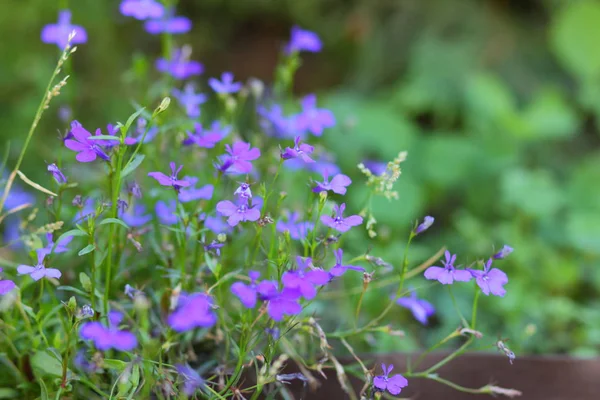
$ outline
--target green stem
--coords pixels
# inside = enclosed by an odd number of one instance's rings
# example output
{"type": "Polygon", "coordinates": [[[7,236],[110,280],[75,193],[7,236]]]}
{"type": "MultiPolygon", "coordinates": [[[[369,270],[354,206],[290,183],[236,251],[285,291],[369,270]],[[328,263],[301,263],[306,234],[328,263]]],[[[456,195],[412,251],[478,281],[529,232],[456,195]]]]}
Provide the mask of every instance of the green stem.
{"type": "Polygon", "coordinates": [[[476,289],[475,297],[474,299],[472,311],[471,328],[473,331],[475,328],[476,324],[478,301],[480,294],[481,291],[477,287],[476,289]]]}

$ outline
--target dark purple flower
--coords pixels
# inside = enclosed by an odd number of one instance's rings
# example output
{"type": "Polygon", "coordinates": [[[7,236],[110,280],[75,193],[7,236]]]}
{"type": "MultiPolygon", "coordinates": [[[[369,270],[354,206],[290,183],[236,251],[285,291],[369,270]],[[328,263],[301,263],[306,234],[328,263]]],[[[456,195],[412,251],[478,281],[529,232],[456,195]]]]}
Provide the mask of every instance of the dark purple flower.
{"type": "Polygon", "coordinates": [[[507,245],[504,245],[502,249],[498,252],[492,256],[492,258],[497,259],[502,259],[506,257],[513,252],[514,249],[511,247],[507,245]]]}
{"type": "Polygon", "coordinates": [[[362,267],[350,265],[343,265],[343,249],[339,249],[335,251],[336,264],[328,271],[332,276],[337,277],[342,276],[347,270],[364,271],[366,270],[362,267]]]}
{"type": "Polygon", "coordinates": [[[120,10],[121,14],[135,18],[139,20],[154,19],[162,18],[165,12],[164,6],[155,0],[123,0],[120,5],[120,10]]]}
{"type": "Polygon", "coordinates": [[[194,123],[195,133],[193,133],[186,131],[188,137],[181,143],[185,146],[193,144],[203,148],[212,148],[225,137],[228,135],[230,128],[228,126],[221,128],[220,123],[216,121],[214,121],[209,130],[205,130],[201,123],[194,123]]]}
{"type": "Polygon", "coordinates": [[[288,231],[292,239],[297,240],[302,240],[306,238],[309,232],[313,230],[314,226],[313,222],[305,221],[299,221],[299,213],[295,212],[290,213],[286,213],[287,221],[281,220],[278,221],[276,227],[277,231],[282,232],[288,231]]]}
{"type": "Polygon", "coordinates": [[[129,212],[123,212],[119,214],[119,218],[123,220],[128,226],[133,227],[139,227],[144,225],[148,223],[152,220],[152,214],[146,214],[146,207],[142,204],[136,204],[127,211],[129,212]]]}
{"type": "Polygon", "coordinates": [[[485,295],[491,294],[497,296],[504,297],[506,291],[503,286],[508,283],[508,277],[504,272],[496,268],[491,268],[492,262],[492,257],[484,264],[483,272],[482,270],[467,269],[476,280],[477,284],[485,295]]]}
{"type": "Polygon", "coordinates": [[[187,397],[191,397],[196,392],[198,388],[204,387],[204,381],[196,371],[192,369],[189,365],[177,364],[176,367],[177,371],[181,378],[183,383],[183,392],[187,397]]]}
{"type": "Polygon", "coordinates": [[[115,349],[121,351],[129,351],[134,349],[137,345],[137,337],[132,333],[125,330],[119,330],[119,325],[123,319],[123,314],[116,311],[111,311],[108,315],[108,328],[97,321],[88,322],[83,325],[80,331],[80,336],[86,340],[92,340],[98,349],[104,351],[111,349],[115,349]]]}
{"type": "Polygon", "coordinates": [[[87,34],[84,28],[78,25],[71,25],[71,10],[61,10],[59,12],[58,23],[46,25],[41,32],[41,40],[45,43],[55,44],[62,50],[67,46],[69,37],[72,32],[75,32],[75,36],[71,40],[71,45],[87,43],[87,34]]]}
{"type": "Polygon", "coordinates": [[[241,90],[243,84],[239,82],[234,82],[233,74],[230,72],[224,72],[221,77],[221,81],[215,78],[209,78],[208,82],[211,88],[217,93],[222,94],[235,93],[241,90]]]}
{"type": "Polygon", "coordinates": [[[62,239],[56,243],[53,240],[53,233],[47,233],[46,235],[47,241],[47,245],[43,248],[37,250],[45,256],[53,253],[55,254],[67,252],[69,250],[68,245],[72,240],[74,236],[68,236],[62,239]]]}
{"type": "Polygon", "coordinates": [[[410,310],[415,318],[423,325],[427,325],[428,318],[436,312],[432,304],[427,301],[422,299],[418,299],[415,291],[413,290],[410,295],[410,297],[402,297],[397,299],[396,302],[399,305],[410,310]]]}
{"type": "Polygon", "coordinates": [[[249,271],[250,284],[246,284],[242,282],[238,282],[234,283],[231,287],[231,291],[234,295],[238,297],[242,304],[247,308],[254,308],[256,305],[258,293],[257,288],[257,280],[260,276],[260,272],[254,271],[249,271]]]}
{"type": "Polygon", "coordinates": [[[216,256],[220,256],[221,254],[220,250],[225,244],[215,240],[212,241],[212,242],[203,246],[205,252],[212,252],[216,254],[216,256]]]}
{"type": "Polygon", "coordinates": [[[261,153],[258,148],[251,148],[250,143],[238,141],[231,146],[226,144],[226,150],[229,155],[222,156],[223,163],[220,168],[222,171],[226,171],[229,173],[246,174],[252,172],[252,165],[250,161],[252,161],[260,157],[261,153]]]}
{"type": "Polygon", "coordinates": [[[329,175],[327,169],[323,174],[323,182],[316,182],[317,186],[313,188],[313,192],[318,193],[331,190],[335,193],[343,195],[345,194],[347,190],[346,187],[352,183],[351,179],[347,176],[342,174],[336,174],[329,182],[329,175]]]}
{"type": "Polygon", "coordinates": [[[297,123],[298,129],[302,132],[309,132],[316,136],[321,136],[324,130],[324,129],[334,127],[336,122],[334,115],[330,110],[317,108],[316,103],[316,96],[313,94],[303,97],[302,102],[303,112],[297,116],[297,123]]]}
{"type": "Polygon", "coordinates": [[[287,45],[285,50],[287,54],[304,51],[311,52],[320,52],[322,48],[322,43],[317,34],[308,30],[304,30],[297,26],[293,26],[291,32],[291,36],[290,41],[287,45]]]}
{"type": "Polygon", "coordinates": [[[67,179],[65,176],[55,163],[48,164],[47,171],[51,173],[53,177],[58,184],[65,184],[67,183],[67,179]]]}
{"type": "Polygon", "coordinates": [[[447,249],[445,252],[445,261],[442,261],[443,267],[433,266],[426,269],[424,275],[426,279],[433,280],[437,280],[443,284],[451,284],[455,281],[469,282],[472,278],[472,276],[470,272],[466,270],[460,270],[455,268],[454,263],[456,259],[456,255],[452,255],[447,249]]]}
{"type": "MultiPolygon", "coordinates": [[[[11,291],[16,286],[14,282],[10,280],[1,280],[0,278],[0,295],[4,295],[11,291]]],[[[0,272],[4,271],[3,270],[0,266],[0,272]]]]}
{"type": "MultiPolygon", "coordinates": [[[[84,129],[78,121],[73,121],[71,124],[71,129],[70,133],[73,135],[74,139],[66,139],[64,142],[66,147],[74,151],[78,152],[76,159],[80,162],[90,162],[95,160],[97,156],[107,161],[110,161],[110,157],[102,150],[101,146],[104,141],[100,140],[90,140],[91,133],[84,129]]],[[[98,131],[97,135],[101,133],[98,131]]]]}
{"type": "Polygon", "coordinates": [[[207,101],[207,96],[204,94],[195,92],[194,84],[188,82],[184,87],[184,91],[174,88],[172,92],[174,96],[185,109],[188,117],[192,118],[196,118],[200,117],[200,105],[207,101]]]}
{"type": "Polygon", "coordinates": [[[160,223],[164,225],[173,225],[177,223],[178,219],[176,211],[177,206],[177,202],[175,200],[171,200],[168,204],[162,201],[158,201],[156,204],[155,209],[156,214],[160,223]]]}
{"type": "Polygon", "coordinates": [[[325,215],[321,215],[321,221],[323,224],[340,232],[346,232],[352,228],[350,227],[361,225],[364,219],[360,216],[356,215],[349,216],[345,218],[343,216],[345,209],[345,202],[340,205],[334,205],[333,212],[333,216],[325,215]]]}
{"type": "Polygon", "coordinates": [[[185,176],[184,180],[190,183],[190,186],[181,189],[178,196],[179,200],[183,203],[205,199],[207,200],[213,197],[214,188],[213,185],[208,184],[203,186],[199,188],[195,188],[198,181],[198,177],[185,176]]]}
{"type": "Polygon", "coordinates": [[[281,321],[284,315],[297,315],[302,311],[302,307],[298,302],[301,296],[300,290],[295,289],[285,288],[281,291],[278,290],[277,282],[273,281],[263,281],[256,287],[261,300],[268,301],[267,312],[274,321],[281,321]]]}
{"type": "Polygon", "coordinates": [[[245,183],[241,183],[239,187],[235,190],[234,195],[236,195],[244,199],[252,199],[252,192],[250,188],[250,184],[243,182],[245,183]]]}
{"type": "Polygon", "coordinates": [[[37,264],[34,266],[24,265],[20,265],[16,268],[19,275],[30,275],[33,280],[37,281],[45,277],[50,278],[60,278],[62,274],[58,269],[50,268],[46,268],[44,265],[44,259],[47,253],[39,249],[36,251],[37,255],[37,264]]]}
{"type": "Polygon", "coordinates": [[[285,288],[299,290],[302,295],[305,299],[309,300],[315,297],[317,292],[316,287],[327,284],[330,280],[330,274],[322,269],[313,267],[311,258],[304,259],[298,255],[296,259],[298,268],[293,271],[288,271],[283,274],[282,278],[282,282],[285,288]]]}
{"type": "Polygon", "coordinates": [[[189,60],[189,52],[178,49],[173,52],[171,60],[167,60],[163,58],[159,58],[156,62],[156,67],[159,72],[167,73],[176,79],[183,80],[187,79],[193,76],[199,75],[203,73],[204,69],[203,65],[199,61],[189,60]]]}
{"type": "Polygon", "coordinates": [[[260,211],[257,205],[250,207],[246,199],[240,199],[239,205],[227,200],[221,201],[216,205],[216,209],[221,215],[229,217],[228,220],[228,224],[233,227],[234,226],[241,222],[252,221],[257,221],[260,217],[260,211]]]}
{"type": "Polygon", "coordinates": [[[160,185],[165,186],[172,186],[177,192],[181,188],[190,186],[190,182],[183,180],[178,179],[178,175],[184,165],[177,166],[174,162],[170,162],[171,176],[168,176],[161,172],[151,172],[147,174],[158,181],[160,185]]]}
{"type": "Polygon", "coordinates": [[[192,26],[191,20],[183,16],[173,16],[166,12],[163,18],[145,21],[145,28],[148,33],[155,35],[164,33],[173,34],[181,34],[189,32],[192,26]]]}
{"type": "Polygon", "coordinates": [[[178,332],[184,332],[196,328],[210,328],[217,322],[217,318],[212,309],[212,300],[209,295],[202,293],[197,293],[188,296],[182,295],[180,296],[177,308],[168,318],[168,323],[172,329],[178,332]]]}
{"type": "Polygon", "coordinates": [[[387,390],[391,395],[397,395],[401,393],[402,389],[408,385],[408,380],[399,374],[389,377],[389,375],[392,371],[394,367],[390,364],[387,368],[385,364],[382,364],[383,375],[376,376],[373,381],[374,387],[383,392],[387,390]]]}
{"type": "Polygon", "coordinates": [[[417,226],[417,227],[414,232],[416,236],[417,235],[423,232],[429,228],[430,227],[431,227],[434,222],[434,218],[430,216],[425,216],[423,222],[417,226]]]}
{"type": "Polygon", "coordinates": [[[312,154],[314,147],[304,143],[300,143],[301,141],[300,136],[296,136],[294,143],[294,148],[287,147],[281,154],[281,158],[285,160],[296,158],[300,158],[306,163],[312,163],[316,162],[308,155],[312,154]]]}

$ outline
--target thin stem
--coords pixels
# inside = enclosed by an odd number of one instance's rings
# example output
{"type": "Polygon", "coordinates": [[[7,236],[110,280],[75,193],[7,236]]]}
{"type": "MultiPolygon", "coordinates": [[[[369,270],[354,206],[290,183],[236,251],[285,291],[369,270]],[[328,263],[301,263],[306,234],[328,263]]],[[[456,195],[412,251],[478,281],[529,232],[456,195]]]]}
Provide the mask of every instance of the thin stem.
{"type": "Polygon", "coordinates": [[[471,336],[464,344],[453,352],[437,363],[433,366],[424,371],[424,374],[430,374],[434,372],[458,356],[464,353],[467,347],[471,344],[473,340],[473,336],[471,336]]]}
{"type": "Polygon", "coordinates": [[[473,303],[472,314],[471,325],[471,329],[475,329],[476,324],[478,301],[480,294],[481,291],[477,287],[473,303]]]}
{"type": "Polygon", "coordinates": [[[453,293],[452,288],[451,286],[447,286],[452,302],[453,306],[455,309],[461,320],[461,321],[465,327],[468,327],[469,325],[463,315],[459,308],[455,297],[453,293]]]}

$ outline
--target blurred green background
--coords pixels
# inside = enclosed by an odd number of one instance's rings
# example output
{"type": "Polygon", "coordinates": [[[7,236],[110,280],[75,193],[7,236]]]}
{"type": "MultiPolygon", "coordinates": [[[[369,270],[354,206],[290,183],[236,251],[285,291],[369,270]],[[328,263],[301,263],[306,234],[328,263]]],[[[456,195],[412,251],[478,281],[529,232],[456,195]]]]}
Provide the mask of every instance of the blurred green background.
{"type": "MultiPolygon", "coordinates": [[[[324,137],[345,171],[351,171],[360,159],[391,160],[401,149],[409,152],[399,184],[400,201],[376,200],[381,242],[372,252],[389,262],[399,263],[411,222],[428,214],[436,217],[436,223],[411,249],[414,261],[424,260],[445,244],[465,263],[484,257],[507,242],[516,251],[500,265],[511,277],[506,298],[484,298],[480,317],[488,334],[512,338],[511,346],[522,352],[594,355],[600,351],[600,45],[600,2],[569,0],[420,0],[180,0],[177,12],[191,18],[195,28],[177,42],[192,44],[194,57],[206,65],[205,78],[229,69],[240,79],[255,77],[270,82],[279,52],[293,23],[318,33],[326,44],[323,53],[304,55],[295,88],[298,94],[317,91],[322,105],[333,110],[340,124],[324,137]]],[[[152,60],[160,53],[160,41],[146,34],[138,21],[118,15],[118,1],[6,0],[0,3],[0,144],[3,153],[10,140],[13,163],[59,53],[55,46],[40,43],[39,34],[45,24],[55,22],[59,7],[70,6],[74,22],[87,28],[89,43],[80,46],[69,68],[73,73],[66,91],[45,115],[36,137],[24,170],[32,178],[46,174],[40,160],[54,161],[53,150],[60,145],[56,135],[67,126],[57,118],[59,102],[71,105],[74,117],[87,126],[101,126],[130,114],[130,87],[141,84],[135,77],[153,73],[152,60]]],[[[432,329],[414,327],[415,338],[443,335],[458,325],[447,292],[438,288],[423,292],[439,309],[432,329]]],[[[411,348],[421,343],[377,338],[381,351],[411,348]]],[[[470,288],[456,292],[460,306],[467,310],[471,300],[470,288]]],[[[375,293],[366,298],[367,311],[381,308],[381,295],[375,293]]],[[[394,316],[400,324],[411,320],[404,309],[394,316]]],[[[359,204],[364,194],[351,193],[359,204]]]]}

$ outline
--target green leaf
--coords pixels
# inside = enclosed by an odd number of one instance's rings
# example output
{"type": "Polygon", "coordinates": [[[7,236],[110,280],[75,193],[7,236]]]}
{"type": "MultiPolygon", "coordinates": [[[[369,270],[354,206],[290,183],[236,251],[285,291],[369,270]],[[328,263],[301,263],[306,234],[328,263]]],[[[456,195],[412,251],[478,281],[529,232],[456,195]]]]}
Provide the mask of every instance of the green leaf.
{"type": "Polygon", "coordinates": [[[120,372],[124,370],[127,365],[127,363],[121,360],[113,359],[107,359],[103,361],[104,366],[105,366],[109,369],[118,371],[120,372]]]}
{"type": "Polygon", "coordinates": [[[132,124],[138,116],[144,112],[145,108],[141,108],[130,116],[127,121],[123,128],[125,131],[126,132],[128,131],[132,124]]]}
{"type": "Polygon", "coordinates": [[[68,237],[73,236],[88,236],[88,233],[79,229],[74,229],[66,232],[60,235],[58,239],[54,242],[58,244],[62,240],[68,237]]]}
{"type": "Polygon", "coordinates": [[[504,174],[501,181],[503,197],[503,201],[507,204],[521,210],[527,214],[539,218],[551,216],[558,211],[565,201],[564,193],[557,184],[552,175],[547,171],[543,170],[531,171],[520,169],[514,169],[504,174]]]}
{"type": "Polygon", "coordinates": [[[82,256],[91,252],[95,250],[95,245],[91,244],[88,245],[78,252],[78,256],[82,256]]]}
{"type": "Polygon", "coordinates": [[[145,155],[141,154],[136,154],[134,158],[128,162],[128,163],[123,169],[121,172],[121,178],[123,178],[131,173],[136,169],[137,169],[142,162],[145,158],[145,155]]]}
{"type": "Polygon", "coordinates": [[[79,279],[82,286],[86,292],[90,292],[91,294],[92,287],[92,283],[90,278],[85,273],[81,272],[79,275],[79,279]]]}
{"type": "Polygon", "coordinates": [[[49,400],[49,397],[48,390],[43,380],[41,379],[39,379],[39,383],[41,391],[40,396],[41,394],[41,400],[49,400]]]}
{"type": "Polygon", "coordinates": [[[70,286],[61,286],[57,287],[57,290],[69,292],[73,292],[86,297],[90,295],[89,294],[80,289],[70,286]]]}
{"type": "Polygon", "coordinates": [[[597,212],[573,211],[567,216],[566,229],[570,243],[576,248],[584,252],[596,254],[600,254],[600,216],[597,212]]]}
{"type": "Polygon", "coordinates": [[[527,108],[523,116],[529,127],[530,136],[534,138],[544,139],[551,138],[567,138],[571,137],[577,132],[580,122],[574,110],[565,99],[560,92],[553,90],[545,90],[536,95],[532,103],[527,108]]]}
{"type": "Polygon", "coordinates": [[[20,393],[16,390],[11,388],[0,388],[0,399],[15,399],[20,397],[20,393]]]}
{"type": "Polygon", "coordinates": [[[36,189],[48,195],[56,197],[58,195],[53,192],[32,181],[24,175],[21,171],[17,170],[17,173],[22,180],[27,184],[36,189]]]}
{"type": "Polygon", "coordinates": [[[121,142],[121,138],[117,136],[109,135],[93,135],[86,138],[89,140],[108,140],[121,142]]]}
{"type": "Polygon", "coordinates": [[[117,224],[122,226],[126,229],[129,230],[130,228],[126,223],[119,219],[115,218],[107,218],[100,222],[99,226],[100,225],[113,224],[117,224]]]}
{"type": "Polygon", "coordinates": [[[46,351],[39,351],[34,354],[31,360],[31,364],[35,375],[41,382],[41,378],[47,376],[51,376],[58,377],[62,376],[62,365],[60,361],[52,354],[46,351]]]}

